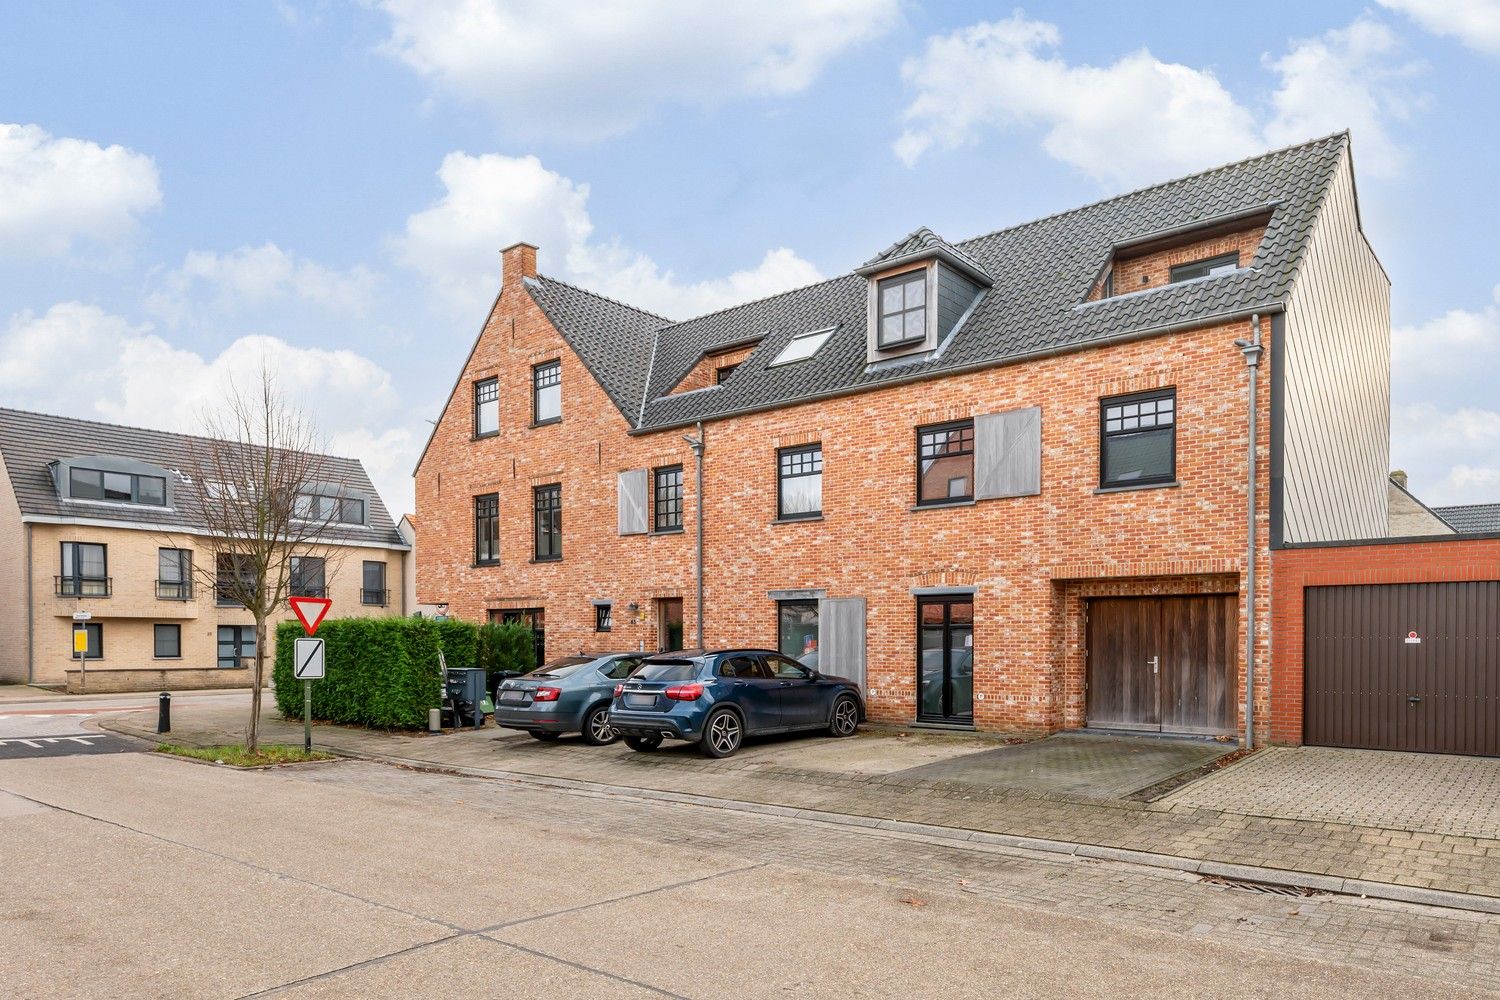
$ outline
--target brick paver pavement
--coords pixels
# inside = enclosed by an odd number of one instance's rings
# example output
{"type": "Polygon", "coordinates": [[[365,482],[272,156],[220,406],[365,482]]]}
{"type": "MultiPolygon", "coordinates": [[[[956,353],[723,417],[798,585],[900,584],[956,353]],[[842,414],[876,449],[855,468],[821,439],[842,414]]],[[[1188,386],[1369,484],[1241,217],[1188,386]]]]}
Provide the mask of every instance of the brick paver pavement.
{"type": "MultiPolygon", "coordinates": [[[[1248,814],[1169,803],[1077,801],[1058,796],[915,778],[896,772],[833,771],[789,766],[802,746],[826,745],[826,741],[799,739],[760,743],[725,761],[710,761],[679,745],[649,754],[634,753],[620,745],[592,750],[571,740],[545,745],[522,735],[490,729],[438,737],[320,726],[314,732],[319,745],[359,756],[394,759],[436,768],[471,768],[683,793],[778,806],[1086,844],[1488,896],[1500,898],[1500,839],[1248,814]]],[[[230,706],[196,706],[174,717],[173,741],[203,744],[233,742],[243,738],[243,711],[230,706]]],[[[104,725],[150,737],[155,713],[141,713],[108,719],[104,725]]],[[[263,724],[266,740],[301,742],[301,726],[269,716],[263,724]]]]}

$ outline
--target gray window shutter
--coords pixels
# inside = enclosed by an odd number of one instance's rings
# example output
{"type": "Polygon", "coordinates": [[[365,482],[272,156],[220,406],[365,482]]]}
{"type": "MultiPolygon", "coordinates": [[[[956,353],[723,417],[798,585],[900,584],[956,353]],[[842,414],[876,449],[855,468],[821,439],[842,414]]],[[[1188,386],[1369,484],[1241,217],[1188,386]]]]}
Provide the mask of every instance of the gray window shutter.
{"type": "Polygon", "coordinates": [[[975,417],[975,499],[985,499],[1039,494],[1041,486],[1041,411],[1038,406],[975,417]]]}
{"type": "Polygon", "coordinates": [[[866,602],[864,598],[824,598],[819,601],[819,654],[817,668],[820,672],[853,680],[864,690],[866,669],[866,602]]]}
{"type": "Polygon", "coordinates": [[[620,472],[617,476],[617,511],[618,533],[622,535],[643,534],[648,531],[647,508],[647,497],[649,469],[637,469],[620,472]]]}

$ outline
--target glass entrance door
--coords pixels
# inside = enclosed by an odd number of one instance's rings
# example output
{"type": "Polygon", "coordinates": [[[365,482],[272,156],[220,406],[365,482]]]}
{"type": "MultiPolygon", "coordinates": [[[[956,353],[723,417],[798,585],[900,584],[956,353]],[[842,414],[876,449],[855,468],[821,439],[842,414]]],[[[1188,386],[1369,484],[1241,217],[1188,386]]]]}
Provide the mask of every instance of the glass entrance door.
{"type": "Polygon", "coordinates": [[[973,597],[963,596],[922,598],[918,600],[918,716],[920,720],[971,725],[973,718],[973,597]]]}

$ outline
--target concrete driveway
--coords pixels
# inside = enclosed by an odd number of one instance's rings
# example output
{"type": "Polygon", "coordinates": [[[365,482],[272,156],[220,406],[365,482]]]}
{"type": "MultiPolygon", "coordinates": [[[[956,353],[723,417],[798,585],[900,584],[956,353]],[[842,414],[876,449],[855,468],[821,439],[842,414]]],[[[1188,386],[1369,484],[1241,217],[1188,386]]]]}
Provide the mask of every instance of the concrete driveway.
{"type": "Polygon", "coordinates": [[[1266,749],[1189,785],[1164,798],[1163,803],[1248,815],[1500,840],[1500,759],[1315,747],[1278,747],[1266,749]]]}

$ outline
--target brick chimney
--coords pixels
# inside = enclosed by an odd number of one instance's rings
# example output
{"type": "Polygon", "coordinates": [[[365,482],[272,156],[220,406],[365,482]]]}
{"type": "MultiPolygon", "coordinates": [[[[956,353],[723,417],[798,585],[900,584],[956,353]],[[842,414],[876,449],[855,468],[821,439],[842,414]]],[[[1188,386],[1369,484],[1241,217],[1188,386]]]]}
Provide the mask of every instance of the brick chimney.
{"type": "Polygon", "coordinates": [[[537,275],[537,247],[526,242],[517,242],[501,250],[502,262],[502,285],[513,280],[520,281],[537,275]]]}
{"type": "Polygon", "coordinates": [[[1402,470],[1393,470],[1390,474],[1390,479],[1396,483],[1400,487],[1404,490],[1407,489],[1408,477],[1406,472],[1402,470]]]}

